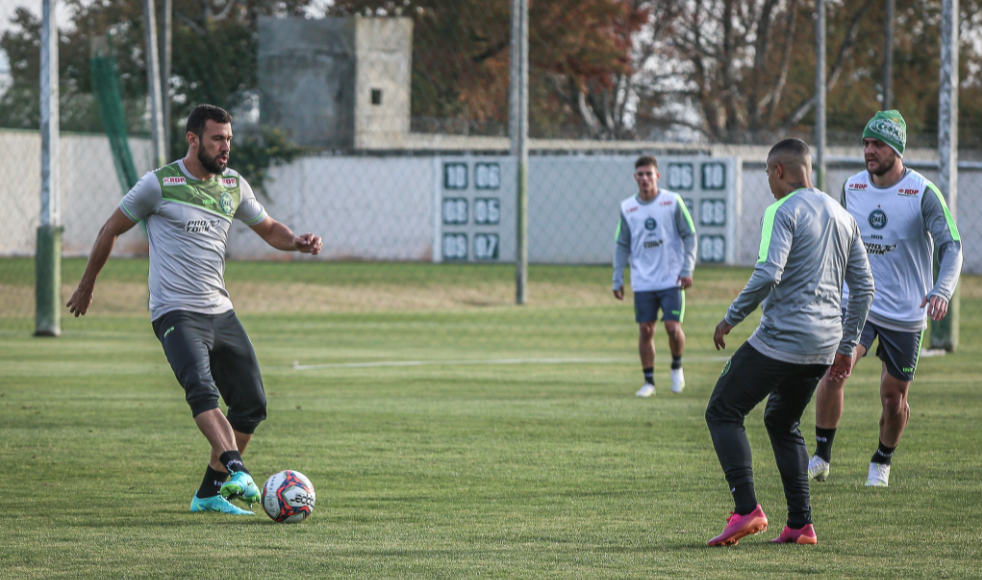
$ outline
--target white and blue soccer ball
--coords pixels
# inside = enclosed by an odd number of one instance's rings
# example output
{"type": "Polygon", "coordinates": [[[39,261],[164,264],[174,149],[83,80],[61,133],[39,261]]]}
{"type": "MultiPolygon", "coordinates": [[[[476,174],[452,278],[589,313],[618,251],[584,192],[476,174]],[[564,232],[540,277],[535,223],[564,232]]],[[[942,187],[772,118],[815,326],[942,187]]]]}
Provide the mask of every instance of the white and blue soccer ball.
{"type": "Polygon", "coordinates": [[[268,478],[263,487],[262,496],[262,504],[265,512],[270,518],[279,523],[298,523],[306,519],[312,512],[316,499],[314,487],[308,478],[299,472],[288,470],[277,473],[268,478]]]}

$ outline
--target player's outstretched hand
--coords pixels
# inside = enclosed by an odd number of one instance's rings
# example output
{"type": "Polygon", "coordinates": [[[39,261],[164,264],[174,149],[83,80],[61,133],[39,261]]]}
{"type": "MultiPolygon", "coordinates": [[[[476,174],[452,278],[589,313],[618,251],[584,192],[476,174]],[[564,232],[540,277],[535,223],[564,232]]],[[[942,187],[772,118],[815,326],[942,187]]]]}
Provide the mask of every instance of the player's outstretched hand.
{"type": "Polygon", "coordinates": [[[848,378],[851,374],[853,363],[853,357],[836,353],[832,364],[828,372],[828,379],[832,381],[842,381],[848,378]]]}
{"type": "Polygon", "coordinates": [[[82,315],[85,315],[93,300],[93,294],[92,290],[84,290],[80,285],[73,293],[66,305],[71,313],[77,318],[82,315]]]}
{"type": "Polygon", "coordinates": [[[622,286],[621,288],[613,290],[613,294],[615,298],[619,300],[623,300],[624,296],[624,291],[622,286]]]}
{"type": "Polygon", "coordinates": [[[679,277],[678,282],[680,286],[683,290],[691,287],[693,283],[693,278],[690,276],[686,277],[679,277]]]}
{"type": "Polygon", "coordinates": [[[922,300],[921,309],[928,305],[927,313],[931,318],[932,320],[937,321],[944,319],[948,310],[948,302],[943,298],[936,295],[928,297],[927,296],[922,300]]]}
{"type": "Polygon", "coordinates": [[[306,233],[299,236],[294,240],[294,246],[297,251],[314,255],[319,254],[322,249],[322,238],[311,233],[306,233]]]}
{"type": "Polygon", "coordinates": [[[724,337],[724,335],[729,334],[733,326],[729,325],[724,318],[716,327],[714,335],[714,343],[717,350],[723,349],[726,347],[724,337]]]}

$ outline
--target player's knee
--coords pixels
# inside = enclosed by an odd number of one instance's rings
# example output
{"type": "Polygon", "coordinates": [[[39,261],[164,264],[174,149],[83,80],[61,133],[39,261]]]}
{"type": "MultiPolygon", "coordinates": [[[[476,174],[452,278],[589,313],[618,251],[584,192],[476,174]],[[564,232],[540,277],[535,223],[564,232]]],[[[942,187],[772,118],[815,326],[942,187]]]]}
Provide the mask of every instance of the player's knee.
{"type": "Polygon", "coordinates": [[[905,413],[906,405],[904,398],[901,394],[889,394],[881,397],[883,413],[889,416],[898,416],[905,413]]]}
{"type": "Polygon", "coordinates": [[[654,328],[654,324],[650,323],[642,323],[639,327],[639,332],[641,340],[650,340],[653,338],[655,330],[654,328]]]}
{"type": "Polygon", "coordinates": [[[189,372],[184,374],[180,377],[180,381],[186,392],[186,400],[192,411],[192,415],[195,416],[218,407],[219,393],[214,382],[210,377],[194,372],[189,372]]]}
{"type": "Polygon", "coordinates": [[[228,420],[233,429],[245,434],[253,434],[261,422],[266,419],[266,407],[267,403],[265,397],[261,391],[250,397],[237,399],[234,404],[230,405],[227,415],[228,420]]]}
{"type": "Polygon", "coordinates": [[[799,421],[791,420],[780,413],[771,411],[765,410],[764,417],[764,423],[767,430],[770,434],[777,434],[792,433],[798,430],[799,421]]]}

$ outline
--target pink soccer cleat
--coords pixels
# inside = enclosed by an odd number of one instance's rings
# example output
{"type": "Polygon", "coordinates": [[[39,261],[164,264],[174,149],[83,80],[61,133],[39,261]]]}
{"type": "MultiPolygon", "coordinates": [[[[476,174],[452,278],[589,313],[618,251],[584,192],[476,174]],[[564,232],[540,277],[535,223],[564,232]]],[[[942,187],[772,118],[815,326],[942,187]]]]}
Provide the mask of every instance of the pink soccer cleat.
{"type": "Polygon", "coordinates": [[[759,503],[755,510],[749,514],[741,516],[733,512],[727,520],[727,526],[719,536],[715,537],[708,542],[708,546],[723,546],[736,545],[740,539],[748,535],[759,533],[767,529],[768,521],[759,503]]]}
{"type": "Polygon", "coordinates": [[[812,524],[808,524],[799,529],[793,529],[786,526],[780,535],[770,542],[774,543],[817,544],[817,537],[814,528],[812,524]]]}

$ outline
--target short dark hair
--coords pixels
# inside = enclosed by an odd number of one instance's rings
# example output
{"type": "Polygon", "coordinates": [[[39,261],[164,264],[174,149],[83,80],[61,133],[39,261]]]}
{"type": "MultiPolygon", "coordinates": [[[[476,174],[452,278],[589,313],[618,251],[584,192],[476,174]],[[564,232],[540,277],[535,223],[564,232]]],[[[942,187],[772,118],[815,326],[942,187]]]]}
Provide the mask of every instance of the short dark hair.
{"type": "Polygon", "coordinates": [[[187,119],[186,128],[186,132],[192,132],[201,138],[208,119],[222,124],[231,123],[232,117],[227,111],[217,106],[206,104],[196,106],[187,119]]]}
{"type": "Polygon", "coordinates": [[[643,155],[638,158],[635,163],[635,169],[642,167],[651,165],[658,169],[658,165],[657,161],[655,157],[650,155],[643,155]]]}
{"type": "Polygon", "coordinates": [[[777,155],[786,155],[790,157],[795,157],[799,158],[803,161],[810,158],[810,151],[809,147],[803,140],[795,138],[789,138],[781,141],[774,145],[768,154],[768,158],[777,155]]]}

